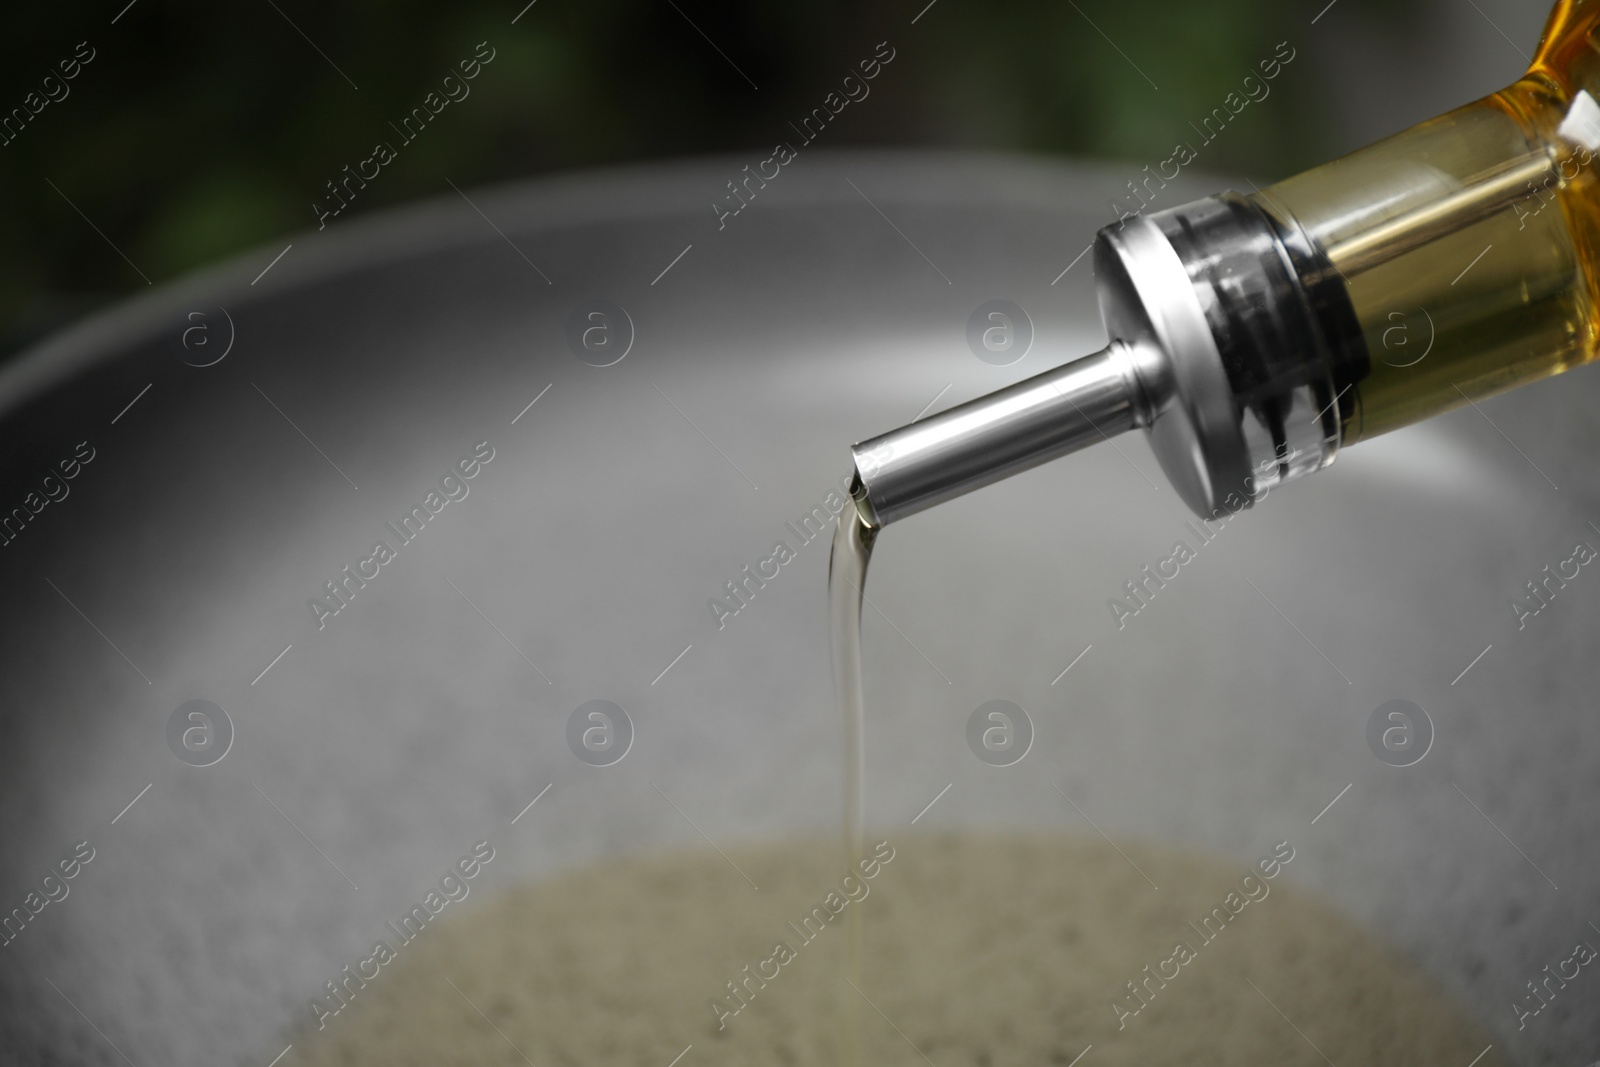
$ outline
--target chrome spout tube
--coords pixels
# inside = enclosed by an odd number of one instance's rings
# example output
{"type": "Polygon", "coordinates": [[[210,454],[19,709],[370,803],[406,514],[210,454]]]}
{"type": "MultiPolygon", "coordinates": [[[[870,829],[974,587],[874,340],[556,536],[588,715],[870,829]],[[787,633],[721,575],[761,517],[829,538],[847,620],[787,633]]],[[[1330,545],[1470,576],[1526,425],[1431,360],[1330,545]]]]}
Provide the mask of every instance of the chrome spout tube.
{"type": "Polygon", "coordinates": [[[1135,370],[1133,349],[1122,341],[1114,341],[1104,349],[962,405],[856,445],[851,449],[862,494],[857,497],[865,519],[874,525],[883,525],[1144,424],[1149,410],[1135,370]]]}

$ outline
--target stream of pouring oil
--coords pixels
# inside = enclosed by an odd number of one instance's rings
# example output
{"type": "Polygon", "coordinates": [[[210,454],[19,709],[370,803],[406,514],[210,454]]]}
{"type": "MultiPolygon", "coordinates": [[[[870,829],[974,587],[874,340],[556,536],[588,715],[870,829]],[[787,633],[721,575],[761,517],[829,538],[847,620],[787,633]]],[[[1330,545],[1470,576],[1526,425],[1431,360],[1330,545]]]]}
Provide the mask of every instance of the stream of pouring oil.
{"type": "MultiPolygon", "coordinates": [[[[866,572],[878,528],[864,522],[853,498],[840,514],[831,549],[828,584],[832,658],[836,700],[842,714],[845,762],[843,800],[844,857],[847,867],[859,861],[864,853],[864,813],[863,780],[864,717],[860,629],[866,572]]],[[[853,988],[840,990],[839,1033],[839,1067],[857,1067],[860,1051],[862,944],[862,908],[847,909],[842,977],[853,988]]]]}

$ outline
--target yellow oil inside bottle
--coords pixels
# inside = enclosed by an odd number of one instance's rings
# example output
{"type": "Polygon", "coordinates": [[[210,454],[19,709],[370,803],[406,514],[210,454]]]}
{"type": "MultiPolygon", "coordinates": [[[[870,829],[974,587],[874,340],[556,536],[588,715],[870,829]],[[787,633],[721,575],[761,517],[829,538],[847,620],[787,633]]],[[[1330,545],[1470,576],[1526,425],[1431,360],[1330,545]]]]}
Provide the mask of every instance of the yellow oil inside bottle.
{"type": "Polygon", "coordinates": [[[1252,199],[1283,224],[1300,227],[1342,277],[1363,335],[1371,364],[1340,403],[1344,445],[1394,429],[1466,403],[1595,360],[1600,326],[1600,107],[1600,0],[1564,0],[1556,5],[1529,73],[1507,89],[1263,190],[1252,199]]]}

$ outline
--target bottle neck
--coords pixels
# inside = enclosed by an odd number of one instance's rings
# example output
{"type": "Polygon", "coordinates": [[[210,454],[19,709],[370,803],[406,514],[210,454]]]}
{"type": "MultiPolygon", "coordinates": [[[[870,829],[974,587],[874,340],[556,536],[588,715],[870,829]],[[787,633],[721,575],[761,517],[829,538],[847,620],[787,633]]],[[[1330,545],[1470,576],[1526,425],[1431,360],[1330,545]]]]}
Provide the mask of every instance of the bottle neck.
{"type": "Polygon", "coordinates": [[[1354,369],[1347,399],[1340,402],[1341,438],[1346,445],[1591,361],[1597,354],[1600,290],[1600,55],[1590,37],[1600,23],[1600,0],[1566,0],[1556,5],[1530,71],[1507,89],[1411,128],[1376,144],[1262,190],[1252,198],[1284,231],[1298,233],[1339,276],[1368,357],[1367,366],[1354,369]]]}

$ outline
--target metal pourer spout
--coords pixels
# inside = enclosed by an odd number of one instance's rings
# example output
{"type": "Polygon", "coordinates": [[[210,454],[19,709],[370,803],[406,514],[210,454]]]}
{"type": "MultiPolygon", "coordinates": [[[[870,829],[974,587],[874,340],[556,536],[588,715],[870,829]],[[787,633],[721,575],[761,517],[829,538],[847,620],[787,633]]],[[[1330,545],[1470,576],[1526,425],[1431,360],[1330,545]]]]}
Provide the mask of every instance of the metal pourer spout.
{"type": "Polygon", "coordinates": [[[1275,487],[1331,463],[1340,442],[1345,386],[1365,373],[1367,351],[1341,279],[1293,221],[1232,192],[1103,229],[1093,249],[1100,308],[1111,341],[1104,349],[978,399],[854,446],[858,508],[873,526],[888,523],[1135,427],[1145,428],[1163,469],[1183,500],[1203,518],[1249,505],[1275,487]]]}
{"type": "Polygon", "coordinates": [[[1125,343],[1113,340],[1105,349],[939,414],[853,447],[857,475],[864,489],[864,513],[876,526],[888,523],[1148,422],[1151,410],[1134,367],[1136,353],[1125,343]]]}

